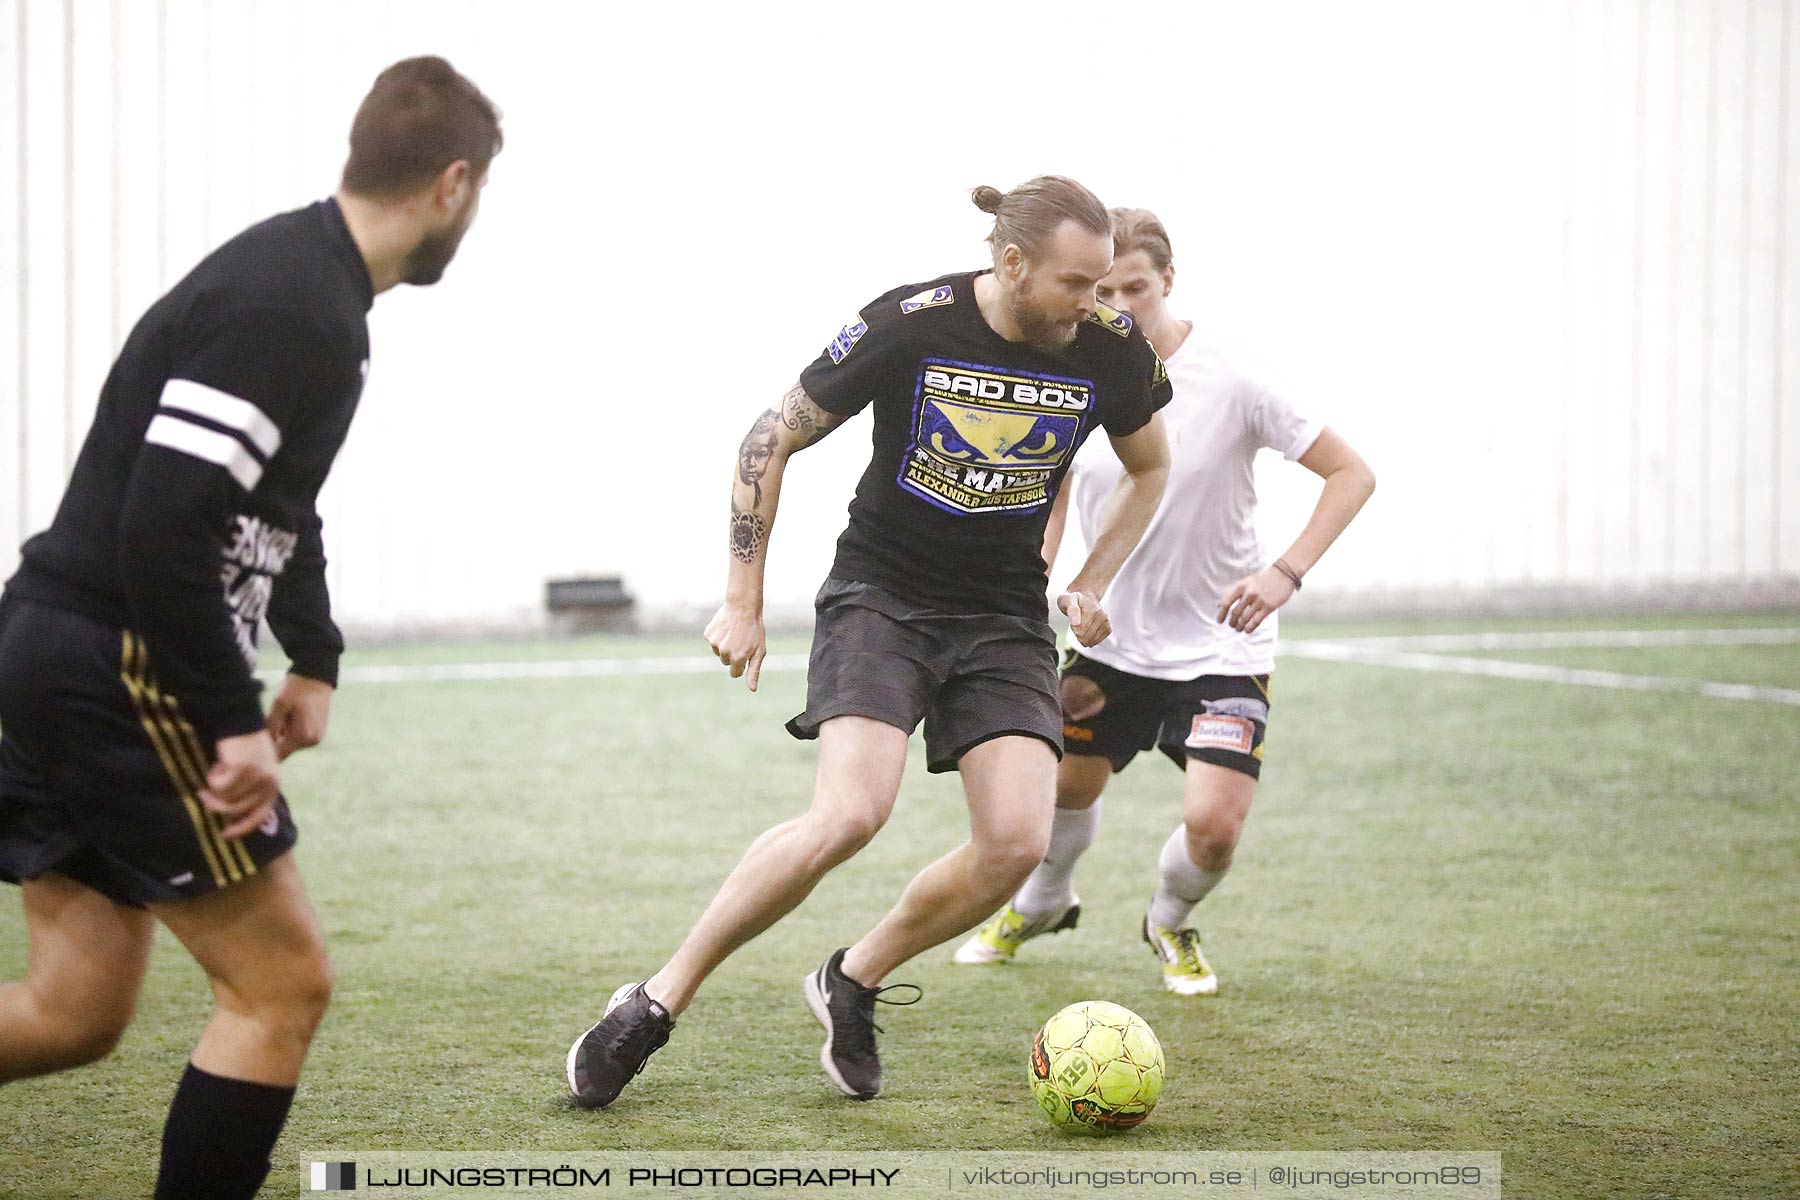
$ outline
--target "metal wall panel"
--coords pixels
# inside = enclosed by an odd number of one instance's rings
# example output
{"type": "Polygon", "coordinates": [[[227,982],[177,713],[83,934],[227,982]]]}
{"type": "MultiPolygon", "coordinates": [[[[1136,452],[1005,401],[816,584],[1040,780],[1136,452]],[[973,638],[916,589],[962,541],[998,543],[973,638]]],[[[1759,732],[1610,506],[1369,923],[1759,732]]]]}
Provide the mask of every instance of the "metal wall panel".
{"type": "MultiPolygon", "coordinates": [[[[790,70],[749,71],[728,38],[683,43],[656,14],[458,3],[243,0],[0,0],[0,469],[0,571],[50,518],[112,355],[139,313],[210,248],[255,219],[324,194],[335,175],[351,110],[378,65],[424,48],[449,53],[509,109],[509,146],[471,256],[441,290],[381,300],[368,401],[323,502],[338,611],[350,623],[452,622],[531,612],[546,574],[617,569],[651,601],[704,601],[722,581],[723,472],[620,453],[621,424],[676,403],[693,461],[726,463],[742,429],[823,336],[813,326],[893,282],[880,250],[824,254],[841,274],[797,284],[766,363],[729,319],[688,345],[685,326],[642,324],[631,298],[671,311],[655,248],[624,244],[667,221],[696,235],[676,291],[695,313],[735,313],[746,288],[767,288],[769,254],[817,264],[814,241],[842,242],[839,195],[877,206],[891,166],[876,142],[905,143],[914,109],[882,111],[879,137],[846,138],[815,168],[821,119],[790,70]],[[750,243],[702,201],[710,170],[754,171],[786,172],[750,243]],[[695,114],[686,142],[619,101],[665,79],[678,41],[695,114]],[[662,382],[647,364],[717,359],[743,368],[731,388],[662,382]],[[617,376],[595,371],[595,346],[609,338],[631,352],[617,376]],[[597,63],[626,83],[600,92],[575,68],[597,63]],[[742,72],[706,91],[701,64],[742,72]]],[[[1398,0],[1391,5],[1318,7],[1314,24],[1366,36],[1358,65],[1320,54],[1260,95],[1258,84],[1305,51],[1276,12],[1145,8],[1194,53],[1196,70],[1158,79],[1160,101],[1196,116],[1165,142],[1206,148],[1203,165],[1072,149],[1066,166],[1032,142],[1016,161],[1066,170],[1171,218],[1189,306],[1248,322],[1251,342],[1286,356],[1303,402],[1343,429],[1376,466],[1383,490],[1320,575],[1341,585],[1474,588],[1521,583],[1741,581],[1800,575],[1800,48],[1794,3],[1781,0],[1563,0],[1451,7],[1398,0]]],[[[803,602],[822,570],[865,448],[826,442],[792,478],[771,573],[771,601],[803,602]]],[[[959,188],[1015,161],[975,136],[945,146],[943,176],[917,181],[919,221],[892,228],[916,274],[963,260],[930,225],[959,188]]],[[[1266,542],[1283,546],[1312,506],[1315,480],[1272,462],[1263,478],[1266,542]]],[[[809,62],[802,34],[777,30],[759,53],[809,62]]],[[[971,14],[970,45],[985,44],[987,15],[971,14]]]]}

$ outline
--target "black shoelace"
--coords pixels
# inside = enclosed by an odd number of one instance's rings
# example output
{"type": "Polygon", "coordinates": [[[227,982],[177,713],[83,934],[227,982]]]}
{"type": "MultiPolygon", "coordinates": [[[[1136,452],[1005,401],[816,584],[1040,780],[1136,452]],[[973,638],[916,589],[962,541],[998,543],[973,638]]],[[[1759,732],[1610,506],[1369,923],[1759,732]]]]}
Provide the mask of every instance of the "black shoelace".
{"type": "Polygon", "coordinates": [[[856,1014],[867,1024],[858,1043],[865,1041],[873,1048],[873,1033],[886,1031],[874,1021],[875,1004],[879,1003],[897,1006],[908,1006],[918,1003],[922,998],[922,988],[912,984],[902,983],[876,988],[859,988],[856,1014]],[[885,993],[909,988],[913,994],[912,998],[904,1000],[889,999],[885,993]]]}
{"type": "Polygon", "coordinates": [[[674,1021],[659,1021],[653,1011],[647,1011],[644,1020],[635,1022],[622,1022],[624,1028],[608,1041],[607,1048],[613,1059],[628,1061],[634,1056],[637,1060],[633,1075],[641,1073],[650,1055],[667,1043],[674,1021]]]}

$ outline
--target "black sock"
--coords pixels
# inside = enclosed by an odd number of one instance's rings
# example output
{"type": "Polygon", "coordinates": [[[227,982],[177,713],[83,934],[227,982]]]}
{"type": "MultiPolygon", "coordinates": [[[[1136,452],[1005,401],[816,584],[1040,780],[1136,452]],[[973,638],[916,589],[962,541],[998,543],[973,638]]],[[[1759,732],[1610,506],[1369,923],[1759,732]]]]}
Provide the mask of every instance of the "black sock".
{"type": "Polygon", "coordinates": [[[188,1064],[171,1105],[163,1137],[161,1163],[154,1200],[247,1200],[255,1194],[269,1172],[271,1152],[283,1126],[296,1089],[220,1077],[188,1064]]]}

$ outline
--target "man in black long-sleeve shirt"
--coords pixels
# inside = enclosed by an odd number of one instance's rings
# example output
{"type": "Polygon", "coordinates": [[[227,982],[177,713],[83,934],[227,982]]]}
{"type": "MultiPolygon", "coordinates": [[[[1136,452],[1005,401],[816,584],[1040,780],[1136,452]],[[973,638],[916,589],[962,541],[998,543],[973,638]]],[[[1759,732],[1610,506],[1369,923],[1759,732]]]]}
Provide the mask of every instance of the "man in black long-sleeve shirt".
{"type": "Polygon", "coordinates": [[[298,834],[278,784],[277,762],[323,737],[343,641],[331,617],[316,499],[348,430],[369,364],[366,316],[375,295],[400,283],[436,283],[474,217],[490,160],[502,144],[496,110],[475,86],[439,58],[412,58],[384,71],[357,113],[342,185],[335,197],[261,222],[220,247],[144,314],[119,353],[53,525],[24,545],[21,566],[0,600],[0,878],[21,884],[32,947],[26,980],[0,987],[0,1083],[91,1062],[109,1052],[131,1017],[156,920],[168,926],[209,973],[218,1003],[170,1107],[157,1197],[245,1197],[260,1187],[330,989],[329,962],[290,850],[298,834]],[[293,664],[265,719],[253,670],[259,625],[265,618],[293,664]]]}

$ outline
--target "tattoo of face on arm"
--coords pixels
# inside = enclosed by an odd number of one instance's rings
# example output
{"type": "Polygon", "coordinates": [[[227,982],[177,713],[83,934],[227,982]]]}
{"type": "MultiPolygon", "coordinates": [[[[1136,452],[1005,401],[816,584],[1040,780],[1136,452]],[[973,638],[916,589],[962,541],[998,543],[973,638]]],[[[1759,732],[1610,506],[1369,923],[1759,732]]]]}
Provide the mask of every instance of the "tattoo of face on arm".
{"type": "Polygon", "coordinates": [[[753,564],[765,540],[767,529],[765,521],[757,513],[740,508],[734,499],[732,503],[730,534],[730,546],[733,556],[740,561],[753,564]]]}
{"type": "Polygon", "coordinates": [[[760,482],[766,474],[779,439],[776,427],[779,417],[772,408],[759,416],[739,446],[739,481],[753,488],[753,507],[760,507],[762,500],[760,482]]]}

